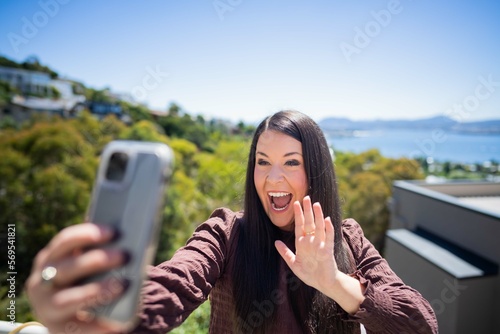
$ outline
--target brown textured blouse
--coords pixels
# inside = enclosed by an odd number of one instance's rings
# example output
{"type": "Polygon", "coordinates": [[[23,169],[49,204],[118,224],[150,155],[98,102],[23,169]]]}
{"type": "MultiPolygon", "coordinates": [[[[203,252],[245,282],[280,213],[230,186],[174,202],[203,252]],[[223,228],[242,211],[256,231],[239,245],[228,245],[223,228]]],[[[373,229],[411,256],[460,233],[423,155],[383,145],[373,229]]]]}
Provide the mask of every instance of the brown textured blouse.
{"type": "MultiPolygon", "coordinates": [[[[222,208],[215,211],[207,221],[198,227],[185,246],[178,250],[170,260],[148,270],[149,278],[146,282],[142,292],[142,304],[140,316],[140,324],[132,333],[164,333],[180,325],[194,309],[210,297],[211,307],[210,332],[218,334],[232,333],[233,298],[232,293],[232,271],[237,237],[241,213],[235,213],[228,209],[222,208]]],[[[420,293],[408,286],[396,275],[374,247],[364,236],[361,227],[354,219],[343,220],[343,235],[353,254],[357,269],[354,273],[349,273],[366,285],[365,298],[358,312],[353,315],[345,314],[346,321],[355,321],[363,324],[368,333],[437,333],[437,323],[433,310],[420,293]]],[[[249,329],[259,325],[260,316],[264,316],[277,311],[272,333],[301,333],[301,329],[294,316],[286,291],[286,284],[294,284],[286,279],[285,270],[286,263],[281,260],[280,277],[280,284],[267,301],[256,301],[261,314],[245,320],[249,329]]]]}

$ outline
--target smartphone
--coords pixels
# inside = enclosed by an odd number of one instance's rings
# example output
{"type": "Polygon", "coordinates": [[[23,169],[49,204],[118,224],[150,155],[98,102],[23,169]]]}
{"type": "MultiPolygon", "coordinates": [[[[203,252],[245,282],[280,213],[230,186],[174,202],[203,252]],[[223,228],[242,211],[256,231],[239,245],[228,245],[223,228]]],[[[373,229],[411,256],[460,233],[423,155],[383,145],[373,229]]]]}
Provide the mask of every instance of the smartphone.
{"type": "Polygon", "coordinates": [[[172,174],[174,160],[172,150],[165,144],[154,142],[115,140],[106,145],[101,155],[97,175],[92,192],[91,200],[87,212],[86,220],[96,224],[112,225],[118,232],[118,239],[102,247],[112,247],[127,251],[131,257],[128,263],[118,269],[91,277],[85,281],[101,280],[106,277],[112,276],[128,282],[127,288],[121,296],[112,302],[103,294],[101,300],[97,300],[98,306],[92,309],[95,316],[120,324],[123,328],[130,328],[135,324],[142,284],[145,276],[145,267],[152,263],[158,241],[161,211],[166,200],[165,192],[172,174]]]}

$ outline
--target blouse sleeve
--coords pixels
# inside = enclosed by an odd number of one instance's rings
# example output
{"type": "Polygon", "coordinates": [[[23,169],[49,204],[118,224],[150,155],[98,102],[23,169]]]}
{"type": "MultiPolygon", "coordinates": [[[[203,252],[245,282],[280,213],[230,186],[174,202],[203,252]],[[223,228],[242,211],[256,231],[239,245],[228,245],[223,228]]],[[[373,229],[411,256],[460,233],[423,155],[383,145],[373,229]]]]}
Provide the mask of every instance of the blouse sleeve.
{"type": "Polygon", "coordinates": [[[156,266],[148,268],[148,279],[145,283],[141,292],[140,323],[132,332],[137,333],[164,333],[180,325],[199,305],[205,301],[219,276],[223,273],[228,244],[235,218],[235,214],[227,209],[218,209],[212,214],[210,219],[199,226],[185,245],[176,252],[171,259],[156,266]]]}
{"type": "Polygon", "coordinates": [[[365,237],[359,224],[354,219],[348,219],[343,222],[343,230],[344,236],[352,251],[356,262],[357,269],[351,276],[355,277],[366,286],[364,302],[360,305],[360,309],[353,315],[348,315],[349,319],[362,323],[368,332],[401,333],[438,333],[437,321],[434,312],[429,303],[418,291],[404,284],[402,280],[393,272],[386,261],[365,237]]]}

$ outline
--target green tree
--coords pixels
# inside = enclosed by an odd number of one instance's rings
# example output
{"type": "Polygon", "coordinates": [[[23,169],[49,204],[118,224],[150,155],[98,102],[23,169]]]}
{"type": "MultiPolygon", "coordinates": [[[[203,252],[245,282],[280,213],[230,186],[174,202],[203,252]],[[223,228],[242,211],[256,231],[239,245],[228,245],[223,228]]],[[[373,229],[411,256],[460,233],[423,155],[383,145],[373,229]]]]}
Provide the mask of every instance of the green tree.
{"type": "Polygon", "coordinates": [[[19,91],[15,88],[13,87],[7,82],[0,80],[0,109],[3,108],[9,104],[14,94],[19,94],[19,91]]]}
{"type": "Polygon", "coordinates": [[[41,64],[39,60],[36,56],[31,56],[26,59],[23,63],[18,63],[14,61],[3,56],[0,56],[0,66],[15,68],[23,69],[33,71],[43,72],[49,74],[51,77],[53,79],[58,77],[58,73],[54,71],[48,67],[41,64]]]}
{"type": "Polygon", "coordinates": [[[171,103],[168,108],[168,115],[173,117],[177,117],[179,116],[181,111],[181,107],[175,103],[171,103]]]}
{"type": "Polygon", "coordinates": [[[207,299],[207,301],[200,305],[186,320],[182,325],[170,332],[173,334],[203,334],[208,333],[209,329],[210,311],[210,303],[207,299]]]}
{"type": "Polygon", "coordinates": [[[95,154],[99,155],[106,144],[112,140],[121,137],[128,128],[122,122],[117,119],[115,115],[107,115],[104,119],[100,120],[97,119],[87,111],[83,111],[76,119],[69,120],[69,122],[83,138],[85,142],[89,144],[93,149],[95,154]]]}
{"type": "Polygon", "coordinates": [[[14,119],[13,117],[9,116],[5,116],[0,119],[0,131],[10,129],[17,129],[19,125],[18,124],[14,119]]]}
{"type": "Polygon", "coordinates": [[[16,132],[10,131],[7,136],[3,131],[0,135],[0,153],[2,157],[0,164],[0,210],[0,226],[5,227],[9,224],[14,224],[16,228],[16,268],[18,272],[19,291],[22,291],[22,284],[30,272],[31,262],[35,255],[50,239],[58,231],[64,227],[81,221],[89,199],[90,190],[97,164],[97,158],[93,148],[69,122],[55,118],[35,123],[16,132]]]}
{"type": "Polygon", "coordinates": [[[198,169],[197,184],[202,193],[206,194],[209,201],[208,206],[214,208],[224,206],[228,206],[234,210],[239,210],[242,206],[242,199],[244,187],[244,180],[246,168],[246,162],[249,146],[247,142],[241,141],[221,141],[215,150],[213,154],[208,153],[204,153],[197,155],[198,169]]]}
{"type": "Polygon", "coordinates": [[[163,221],[160,238],[160,242],[154,263],[159,263],[169,259],[177,249],[184,245],[187,240],[191,235],[196,227],[207,218],[210,212],[206,210],[205,202],[206,198],[196,187],[196,181],[184,174],[182,170],[177,170],[174,174],[167,192],[167,201],[163,213],[163,221]]]}
{"type": "Polygon", "coordinates": [[[54,71],[47,66],[41,64],[40,61],[37,56],[32,55],[27,58],[22,64],[21,62],[21,68],[28,70],[42,72],[46,73],[50,75],[52,79],[54,79],[58,77],[58,73],[54,71]]]}
{"type": "Polygon", "coordinates": [[[181,116],[175,115],[167,115],[158,118],[158,122],[162,127],[166,135],[173,138],[182,138],[190,141],[194,143],[201,149],[210,149],[209,134],[205,125],[198,122],[189,115],[185,114],[181,116]]]}
{"type": "Polygon", "coordinates": [[[117,101],[110,94],[110,88],[108,87],[100,90],[92,88],[86,87],[84,93],[85,96],[88,101],[103,103],[114,103],[117,101]]]}
{"type": "Polygon", "coordinates": [[[130,116],[134,122],[137,122],[143,120],[153,121],[153,117],[151,113],[146,106],[140,105],[142,104],[132,104],[128,102],[122,101],[121,100],[120,105],[124,113],[130,116]]]}
{"type": "Polygon", "coordinates": [[[195,144],[187,140],[183,139],[171,139],[169,143],[170,146],[174,152],[175,159],[175,163],[174,167],[175,171],[180,170],[187,176],[192,177],[196,174],[195,172],[198,166],[195,157],[199,153],[198,149],[195,144]]]}
{"type": "Polygon", "coordinates": [[[363,228],[365,235],[379,251],[383,250],[386,231],[389,225],[390,213],[388,204],[392,191],[392,185],[395,180],[422,179],[423,175],[419,166],[418,162],[406,158],[394,159],[383,157],[378,150],[373,149],[357,154],[346,152],[337,152],[335,162],[339,188],[339,193],[342,202],[343,216],[355,218],[363,228]]]}
{"type": "Polygon", "coordinates": [[[152,122],[145,120],[141,120],[123,131],[121,135],[120,134],[121,139],[144,141],[159,142],[168,143],[168,139],[163,133],[163,129],[156,124],[152,122]]]}

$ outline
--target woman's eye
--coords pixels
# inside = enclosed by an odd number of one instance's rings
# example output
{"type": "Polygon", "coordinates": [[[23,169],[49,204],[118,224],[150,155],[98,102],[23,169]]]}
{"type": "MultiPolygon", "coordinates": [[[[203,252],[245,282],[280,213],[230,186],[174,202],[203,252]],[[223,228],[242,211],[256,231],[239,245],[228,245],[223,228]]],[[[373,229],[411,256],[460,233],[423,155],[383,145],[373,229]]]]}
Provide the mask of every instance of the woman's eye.
{"type": "Polygon", "coordinates": [[[261,159],[260,158],[257,162],[258,165],[262,166],[269,165],[269,162],[265,160],[261,159]]]}
{"type": "Polygon", "coordinates": [[[300,162],[297,160],[290,160],[286,162],[285,165],[290,166],[300,166],[300,162]]]}

